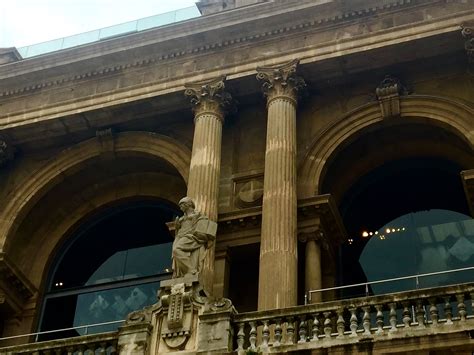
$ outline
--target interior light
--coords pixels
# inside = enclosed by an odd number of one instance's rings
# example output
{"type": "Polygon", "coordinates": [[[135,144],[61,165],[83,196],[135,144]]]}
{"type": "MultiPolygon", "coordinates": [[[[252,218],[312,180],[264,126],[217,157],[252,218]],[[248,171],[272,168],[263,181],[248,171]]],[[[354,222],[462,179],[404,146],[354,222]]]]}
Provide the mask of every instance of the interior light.
{"type": "Polygon", "coordinates": [[[372,236],[373,234],[373,232],[369,232],[369,235],[372,236]]]}
{"type": "Polygon", "coordinates": [[[390,231],[394,232],[397,230],[393,229],[390,231]]]}
{"type": "Polygon", "coordinates": [[[368,237],[369,235],[370,234],[366,231],[365,230],[362,234],[362,237],[368,237]]]}
{"type": "Polygon", "coordinates": [[[375,235],[379,234],[378,233],[378,231],[375,231],[375,235]]]}
{"type": "Polygon", "coordinates": [[[387,235],[388,234],[392,231],[388,228],[386,230],[387,235]]]}

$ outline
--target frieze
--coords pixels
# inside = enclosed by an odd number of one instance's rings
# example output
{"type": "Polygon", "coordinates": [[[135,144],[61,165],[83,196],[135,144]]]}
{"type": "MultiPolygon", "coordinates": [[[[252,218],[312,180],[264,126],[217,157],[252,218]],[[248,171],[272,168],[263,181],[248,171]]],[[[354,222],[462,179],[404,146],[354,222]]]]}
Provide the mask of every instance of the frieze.
{"type": "Polygon", "coordinates": [[[187,55],[203,53],[226,47],[279,35],[323,25],[332,25],[335,23],[373,15],[378,12],[418,3],[421,1],[411,0],[399,0],[391,3],[342,13],[338,15],[309,21],[298,24],[283,27],[255,34],[220,41],[183,50],[172,52],[154,57],[151,57],[129,63],[112,66],[75,75],[69,77],[27,86],[18,89],[8,90],[0,92],[0,97],[6,97],[38,90],[45,88],[59,85],[70,82],[74,82],[86,79],[99,77],[112,74],[126,69],[142,67],[154,64],[159,62],[182,57],[187,55]]]}

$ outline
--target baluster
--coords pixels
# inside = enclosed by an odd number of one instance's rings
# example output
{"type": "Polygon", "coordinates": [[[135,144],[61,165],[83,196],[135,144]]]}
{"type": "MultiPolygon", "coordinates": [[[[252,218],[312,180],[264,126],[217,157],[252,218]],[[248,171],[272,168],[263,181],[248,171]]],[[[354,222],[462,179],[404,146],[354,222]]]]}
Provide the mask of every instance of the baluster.
{"type": "Polygon", "coordinates": [[[424,328],[425,326],[425,311],[423,305],[423,300],[417,300],[416,303],[416,312],[415,310],[416,317],[418,324],[419,327],[424,328]]]}
{"type": "Polygon", "coordinates": [[[384,305],[375,305],[376,311],[376,323],[377,327],[376,334],[378,335],[382,335],[384,332],[383,328],[384,324],[384,318],[382,310],[383,306],[384,305]]]}
{"type": "Polygon", "coordinates": [[[319,317],[319,313],[317,313],[313,315],[312,332],[312,336],[311,341],[319,341],[319,329],[320,323],[318,317],[319,317]]]}
{"type": "Polygon", "coordinates": [[[436,327],[437,325],[438,327],[439,313],[437,305],[437,301],[436,298],[433,297],[429,299],[430,309],[429,309],[431,321],[432,321],[432,326],[436,327]]]}
{"type": "Polygon", "coordinates": [[[404,301],[402,302],[403,310],[403,316],[402,320],[404,324],[405,328],[409,328],[412,320],[411,318],[410,305],[409,301],[404,301]]]}
{"type": "Polygon", "coordinates": [[[351,334],[348,336],[353,337],[357,337],[358,320],[357,317],[357,308],[355,307],[351,307],[349,310],[351,314],[350,320],[350,324],[351,334]]]}
{"type": "Polygon", "coordinates": [[[397,303],[393,302],[389,304],[390,311],[389,312],[389,320],[391,327],[389,331],[390,332],[392,333],[397,331],[397,313],[396,304],[397,303]]]}
{"type": "Polygon", "coordinates": [[[464,302],[464,295],[462,292],[461,294],[457,294],[456,297],[458,303],[457,307],[459,316],[461,321],[465,321],[466,319],[467,312],[466,310],[466,306],[464,302]]]}
{"type": "Polygon", "coordinates": [[[287,320],[287,327],[286,331],[287,339],[287,344],[294,344],[295,342],[295,334],[294,317],[288,317],[287,320]]]}
{"type": "Polygon", "coordinates": [[[117,353],[117,346],[116,348],[117,343],[113,342],[111,342],[109,347],[110,349],[110,355],[113,355],[117,353]]]}
{"type": "Polygon", "coordinates": [[[76,351],[77,351],[77,355],[84,355],[85,351],[85,349],[86,349],[84,345],[80,344],[82,345],[79,345],[76,351]]]}
{"type": "Polygon", "coordinates": [[[241,322],[243,323],[238,323],[237,342],[237,347],[236,351],[239,352],[243,352],[244,350],[245,334],[244,329],[245,323],[241,322]]]}
{"type": "Polygon", "coordinates": [[[324,331],[326,339],[330,339],[332,331],[332,321],[331,316],[332,312],[324,312],[323,314],[325,318],[323,326],[324,326],[324,331]]]}
{"type": "Polygon", "coordinates": [[[59,348],[55,348],[54,351],[55,355],[61,355],[63,353],[63,349],[59,348]]]}
{"type": "Polygon", "coordinates": [[[372,335],[371,334],[370,329],[370,306],[365,306],[361,308],[364,312],[363,319],[363,325],[364,331],[363,335],[368,336],[372,335]]]}
{"type": "Polygon", "coordinates": [[[251,328],[249,336],[249,340],[250,344],[249,349],[255,351],[257,347],[256,348],[257,333],[256,322],[254,321],[250,321],[252,322],[249,322],[251,328]]]}
{"type": "Polygon", "coordinates": [[[263,352],[267,352],[269,347],[268,344],[269,344],[270,334],[270,330],[268,325],[269,321],[270,320],[263,320],[262,323],[263,323],[262,336],[262,343],[261,347],[260,347],[263,352]]]}
{"type": "Polygon", "coordinates": [[[273,345],[274,347],[282,345],[281,344],[282,335],[281,318],[277,318],[275,321],[274,339],[273,345]]]}
{"type": "Polygon", "coordinates": [[[452,319],[452,306],[450,302],[450,296],[447,296],[443,299],[445,300],[444,309],[445,314],[446,318],[446,324],[449,325],[453,324],[452,319]]]}
{"type": "Polygon", "coordinates": [[[99,355],[105,355],[106,353],[106,349],[107,345],[106,342],[102,342],[99,344],[100,348],[98,350],[99,355]]]}
{"type": "Polygon", "coordinates": [[[470,292],[472,293],[469,293],[471,301],[471,310],[474,316],[474,292],[470,292]]]}
{"type": "Polygon", "coordinates": [[[307,339],[307,326],[306,317],[307,316],[304,315],[300,316],[299,331],[299,339],[298,343],[306,343],[307,339]]]}
{"type": "Polygon", "coordinates": [[[344,310],[344,308],[341,308],[337,310],[337,316],[338,316],[336,324],[337,324],[337,331],[338,333],[337,338],[342,338],[344,337],[345,323],[343,316],[344,310]]]}
{"type": "Polygon", "coordinates": [[[73,355],[74,353],[74,348],[70,346],[66,348],[67,354],[68,355],[73,355]]]}

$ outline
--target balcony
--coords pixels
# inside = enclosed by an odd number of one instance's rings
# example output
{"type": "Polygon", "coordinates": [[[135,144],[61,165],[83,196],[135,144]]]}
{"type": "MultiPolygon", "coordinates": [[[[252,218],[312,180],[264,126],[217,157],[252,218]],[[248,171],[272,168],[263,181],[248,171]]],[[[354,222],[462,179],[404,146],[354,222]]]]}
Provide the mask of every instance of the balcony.
{"type": "MultiPolygon", "coordinates": [[[[228,302],[201,300],[201,309],[194,315],[199,319],[185,336],[187,343],[178,349],[220,354],[229,353],[245,354],[254,353],[268,353],[301,352],[325,348],[337,351],[362,352],[371,351],[379,353],[396,352],[418,352],[423,350],[462,351],[474,349],[474,283],[403,292],[386,295],[364,297],[313,304],[277,310],[237,313],[228,302]]],[[[101,354],[124,353],[132,348],[144,353],[152,345],[159,353],[176,352],[171,346],[165,346],[164,341],[171,333],[164,332],[167,315],[166,302],[160,302],[147,311],[149,316],[143,316],[135,312],[117,332],[100,334],[0,348],[0,355],[35,353],[40,354],[66,354],[92,352],[101,354]]]]}

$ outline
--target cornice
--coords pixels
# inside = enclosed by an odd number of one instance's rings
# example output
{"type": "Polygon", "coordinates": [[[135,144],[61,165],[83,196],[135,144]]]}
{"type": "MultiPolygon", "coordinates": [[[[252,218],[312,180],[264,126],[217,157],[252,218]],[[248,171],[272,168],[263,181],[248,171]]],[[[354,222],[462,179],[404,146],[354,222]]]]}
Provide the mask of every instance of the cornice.
{"type": "MultiPolygon", "coordinates": [[[[71,82],[75,83],[82,80],[94,79],[124,71],[153,65],[164,61],[173,60],[189,55],[203,54],[212,51],[235,46],[236,47],[249,42],[259,41],[270,38],[311,29],[318,27],[322,30],[339,23],[372,16],[380,12],[397,9],[410,6],[415,6],[421,4],[433,4],[433,1],[419,0],[397,0],[390,3],[373,6],[351,11],[339,13],[338,15],[307,21],[291,25],[279,27],[257,33],[225,39],[216,42],[199,45],[191,48],[174,51],[133,61],[84,72],[66,77],[42,82],[0,92],[0,98],[4,98],[37,91],[45,88],[49,88],[71,82]]],[[[438,0],[435,2],[444,2],[444,0],[438,0]]],[[[240,25],[246,25],[243,21],[240,25]]],[[[317,4],[310,7],[317,7],[317,4]]]]}

